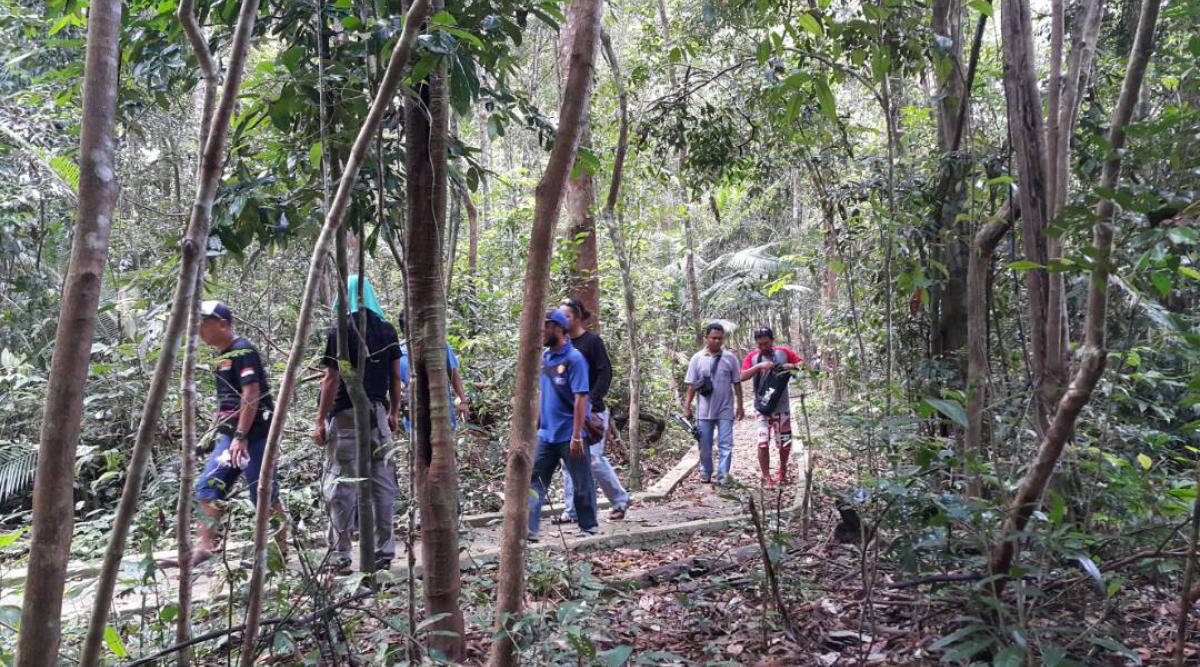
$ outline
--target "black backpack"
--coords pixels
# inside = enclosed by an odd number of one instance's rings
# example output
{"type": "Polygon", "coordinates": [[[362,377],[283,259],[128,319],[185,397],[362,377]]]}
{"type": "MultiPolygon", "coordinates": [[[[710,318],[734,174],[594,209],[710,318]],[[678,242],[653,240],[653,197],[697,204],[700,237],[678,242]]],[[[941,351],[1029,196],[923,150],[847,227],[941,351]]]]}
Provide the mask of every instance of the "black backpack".
{"type": "MultiPolygon", "coordinates": [[[[787,395],[787,387],[791,377],[791,373],[784,371],[776,365],[765,377],[755,377],[755,395],[754,406],[756,411],[765,416],[770,416],[774,414],[780,403],[787,395]]],[[[764,361],[761,351],[758,357],[758,362],[764,361]]]]}

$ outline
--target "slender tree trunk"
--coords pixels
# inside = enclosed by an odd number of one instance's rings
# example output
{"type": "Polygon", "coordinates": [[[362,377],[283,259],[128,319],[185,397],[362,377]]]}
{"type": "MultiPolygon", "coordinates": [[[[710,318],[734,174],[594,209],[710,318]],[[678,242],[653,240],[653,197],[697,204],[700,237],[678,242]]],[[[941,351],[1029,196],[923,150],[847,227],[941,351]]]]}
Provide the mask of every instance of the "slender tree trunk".
{"type": "MultiPolygon", "coordinates": [[[[204,239],[196,271],[195,289],[189,313],[181,379],[181,393],[183,408],[181,449],[180,484],[176,525],[178,573],[178,609],[176,623],[176,642],[181,643],[191,639],[192,559],[192,508],[194,501],[195,456],[198,443],[196,419],[198,412],[195,374],[199,341],[199,304],[203,297],[203,280],[206,262],[207,239],[204,239]]],[[[198,153],[202,153],[209,135],[218,91],[217,69],[204,34],[194,13],[194,0],[184,0],[178,8],[177,15],[196,55],[204,82],[203,99],[198,140],[198,153]]],[[[190,662],[191,648],[178,652],[177,661],[178,667],[186,667],[190,662]]],[[[197,159],[197,179],[201,178],[202,160],[197,159]]]]}
{"type": "Polygon", "coordinates": [[[85,63],[77,212],[69,269],[65,278],[45,403],[33,497],[32,534],[19,637],[17,664],[23,667],[56,664],[61,640],[61,605],[73,530],[75,453],[81,430],[83,396],[88,373],[90,354],[117,193],[114,132],[120,52],[121,2],[109,0],[93,0],[89,9],[85,63]]]}
{"type": "MultiPolygon", "coordinates": [[[[408,232],[406,254],[409,259],[407,278],[412,387],[409,392],[417,486],[421,515],[421,542],[426,613],[431,617],[445,615],[431,626],[427,642],[453,661],[461,660],[465,648],[463,615],[457,603],[461,586],[457,529],[457,467],[451,417],[446,342],[446,304],[441,260],[448,199],[447,160],[448,115],[445,66],[440,64],[418,88],[419,98],[406,98],[408,232]]],[[[443,8],[442,0],[434,0],[433,12],[443,8]]]]}
{"type": "MultiPolygon", "coordinates": [[[[286,367],[277,392],[276,405],[260,470],[260,479],[272,479],[279,452],[279,444],[284,431],[312,323],[312,317],[318,291],[324,278],[329,245],[337,231],[344,223],[360,168],[376,135],[381,121],[399,85],[416,38],[430,10],[430,0],[414,0],[406,15],[403,30],[394,47],[382,80],[352,147],[313,251],[302,297],[296,328],[286,367]]],[[[249,584],[246,627],[240,661],[243,667],[252,667],[257,653],[257,638],[261,617],[271,493],[259,494],[255,517],[254,563],[249,584]]]]}
{"type": "Polygon", "coordinates": [[[515,646],[508,632],[521,609],[524,585],[523,558],[528,525],[528,497],[531,474],[533,445],[536,439],[537,381],[541,359],[541,340],[554,232],[563,189],[574,163],[589,102],[602,5],[599,0],[573,0],[569,13],[574,38],[556,137],[545,171],[536,189],[533,231],[531,235],[525,280],[524,306],[522,313],[508,461],[506,473],[503,530],[497,598],[496,619],[498,634],[492,646],[490,664],[496,667],[508,667],[516,663],[515,646]]]}
{"type": "Polygon", "coordinates": [[[477,270],[478,254],[479,211],[473,202],[469,192],[464,190],[462,194],[463,204],[466,210],[468,219],[468,275],[474,278],[477,270]]]}
{"type": "MultiPolygon", "coordinates": [[[[1104,197],[1097,205],[1093,232],[1094,262],[1088,294],[1087,312],[1084,327],[1085,336],[1080,365],[1070,387],[1060,400],[1054,418],[1042,439],[1037,456],[1025,476],[1011,504],[1000,540],[993,546],[990,563],[991,573],[1005,575],[1010,571],[1021,533],[1039,503],[1062,454],[1066,441],[1073,431],[1076,420],[1103,372],[1107,361],[1106,326],[1108,283],[1112,245],[1114,202],[1104,197]]],[[[1144,0],[1136,34],[1119,98],[1111,119],[1108,139],[1111,150],[1102,170],[1100,192],[1113,191],[1118,184],[1122,151],[1126,139],[1125,130],[1138,99],[1146,68],[1154,48],[1154,36],[1161,0],[1144,0]]],[[[996,588],[1003,588],[1005,579],[997,579],[996,588]]]]}
{"type": "Polygon", "coordinates": [[[172,374],[181,336],[191,313],[198,267],[206,246],[212,208],[224,163],[225,143],[251,40],[259,4],[257,0],[244,0],[235,31],[222,95],[213,115],[210,131],[205,140],[195,201],[188,226],[180,245],[181,255],[180,270],[159,356],[144,405],[139,427],[126,472],[125,482],[105,553],[81,660],[84,667],[91,667],[98,663],[109,609],[118,571],[125,549],[129,528],[136,512],[164,400],[172,374]]]}
{"type": "MultiPolygon", "coordinates": [[[[573,251],[570,255],[573,261],[570,272],[569,295],[579,300],[594,315],[588,326],[595,331],[600,329],[599,286],[596,223],[594,209],[596,204],[595,175],[580,167],[566,185],[565,204],[568,223],[565,230],[565,239],[573,251]]],[[[562,35],[558,50],[560,81],[560,86],[565,94],[573,43],[573,27],[569,25],[562,35]]],[[[590,123],[585,116],[580,143],[587,146],[591,141],[590,123]]]]}
{"type": "MultiPolygon", "coordinates": [[[[995,249],[1010,226],[1006,216],[998,216],[983,227],[975,236],[969,263],[967,279],[967,333],[968,357],[967,386],[967,425],[965,437],[964,450],[968,462],[981,460],[983,452],[983,418],[990,386],[987,342],[988,338],[987,318],[989,301],[987,297],[992,262],[995,249]]],[[[978,475],[974,475],[970,482],[969,494],[978,497],[981,491],[978,475]]]]}
{"type": "MultiPolygon", "coordinates": [[[[1022,217],[1022,235],[1026,259],[1044,267],[1048,260],[1046,235],[1047,213],[1044,137],[1041,100],[1035,75],[1032,23],[1029,0],[1008,0],[1002,3],[1001,30],[1003,41],[1004,71],[1003,79],[1007,103],[1009,127],[1017,167],[1019,207],[1022,217]]],[[[1047,345],[1048,279],[1043,267],[1025,271],[1029,319],[1030,359],[1035,382],[1039,390],[1037,409],[1039,430],[1044,433],[1048,423],[1047,388],[1052,381],[1046,373],[1047,345]]]]}
{"type": "Polygon", "coordinates": [[[612,175],[605,205],[601,216],[604,221],[617,258],[622,280],[623,308],[627,332],[627,341],[630,352],[628,444],[630,471],[630,486],[635,490],[642,488],[640,440],[640,405],[641,401],[639,336],[636,312],[636,286],[633,274],[633,254],[627,245],[622,223],[614,214],[619,198],[628,143],[628,97],[614,49],[608,34],[602,31],[601,42],[606,59],[612,69],[614,81],[618,94],[620,117],[618,140],[614,158],[612,175]]]}

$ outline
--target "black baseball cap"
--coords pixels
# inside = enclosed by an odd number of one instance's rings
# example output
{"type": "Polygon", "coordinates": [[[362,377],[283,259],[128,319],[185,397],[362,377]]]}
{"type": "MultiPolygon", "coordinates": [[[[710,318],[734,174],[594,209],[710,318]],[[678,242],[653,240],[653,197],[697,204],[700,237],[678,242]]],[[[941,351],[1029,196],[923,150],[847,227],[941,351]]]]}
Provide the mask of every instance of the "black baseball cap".
{"type": "Polygon", "coordinates": [[[200,307],[200,311],[202,318],[214,318],[223,320],[228,322],[232,322],[232,314],[230,309],[227,305],[215,300],[206,300],[201,303],[200,307]]]}

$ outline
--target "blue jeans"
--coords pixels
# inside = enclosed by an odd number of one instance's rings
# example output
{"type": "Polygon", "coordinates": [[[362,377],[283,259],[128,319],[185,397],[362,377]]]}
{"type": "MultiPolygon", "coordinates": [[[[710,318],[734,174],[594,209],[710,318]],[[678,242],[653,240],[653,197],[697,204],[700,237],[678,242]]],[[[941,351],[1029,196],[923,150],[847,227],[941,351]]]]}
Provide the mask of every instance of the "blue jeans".
{"type": "Polygon", "coordinates": [[[697,421],[700,434],[699,446],[701,473],[703,478],[711,478],[713,473],[713,449],[714,431],[718,431],[718,441],[719,459],[716,478],[717,483],[724,483],[729,473],[732,461],[733,439],[733,419],[701,419],[697,421]]]}
{"type": "Polygon", "coordinates": [[[542,506],[548,498],[548,489],[561,460],[573,484],[573,501],[578,513],[578,526],[584,530],[590,530],[598,527],[595,489],[588,457],[571,457],[569,442],[550,443],[539,439],[536,452],[531,481],[529,531],[531,535],[538,536],[542,506]]]}
{"type": "MultiPolygon", "coordinates": [[[[596,484],[602,490],[614,509],[618,508],[623,509],[628,507],[630,500],[629,494],[622,485],[616,472],[604,453],[606,439],[602,439],[590,446],[589,451],[591,459],[591,472],[596,484]]],[[[573,491],[573,484],[569,475],[564,474],[564,514],[576,521],[577,517],[574,504],[573,491]]],[[[592,413],[603,421],[606,433],[609,424],[610,412],[606,410],[601,413],[592,413]]]]}
{"type": "MultiPolygon", "coordinates": [[[[217,437],[215,445],[196,486],[195,495],[199,501],[211,501],[224,500],[239,476],[244,475],[248,483],[249,496],[252,503],[256,503],[259,473],[267,441],[267,437],[253,438],[248,441],[249,462],[245,470],[236,469],[217,460],[231,447],[232,439],[230,435],[222,434],[217,437]]],[[[279,475],[277,466],[274,476],[272,490],[272,503],[277,505],[279,501],[279,475]]]]}

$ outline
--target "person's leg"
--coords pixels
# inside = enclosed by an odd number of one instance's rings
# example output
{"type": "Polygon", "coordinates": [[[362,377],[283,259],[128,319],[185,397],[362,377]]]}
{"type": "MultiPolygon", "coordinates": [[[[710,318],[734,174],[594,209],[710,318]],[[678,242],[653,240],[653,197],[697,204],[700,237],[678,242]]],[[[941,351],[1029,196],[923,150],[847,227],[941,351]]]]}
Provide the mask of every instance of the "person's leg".
{"type": "Polygon", "coordinates": [[[383,405],[377,403],[373,448],[372,482],[375,524],[375,555],[378,561],[391,561],[395,555],[395,536],[393,519],[398,489],[390,429],[387,424],[387,411],[383,405]]]}
{"type": "Polygon", "coordinates": [[[701,477],[701,482],[710,482],[713,472],[713,443],[714,429],[717,425],[717,420],[701,419],[697,421],[700,437],[698,443],[701,477]]]}
{"type": "Polygon", "coordinates": [[[621,483],[615,470],[605,455],[605,450],[610,414],[608,410],[598,414],[604,423],[605,437],[590,447],[590,459],[591,469],[596,485],[599,486],[609,500],[613,509],[613,513],[619,516],[609,518],[623,518],[624,510],[628,507],[630,500],[628,493],[621,483]]]}
{"type": "Polygon", "coordinates": [[[530,487],[530,497],[529,536],[536,540],[539,534],[541,509],[546,499],[549,486],[557,469],[559,461],[558,445],[545,442],[539,439],[532,471],[530,487]]]}
{"type": "Polygon", "coordinates": [[[581,530],[594,534],[598,529],[598,522],[596,508],[595,486],[591,470],[590,457],[586,452],[584,456],[578,458],[571,455],[569,445],[564,445],[563,456],[565,466],[573,479],[574,503],[577,514],[577,522],[581,530]]]}
{"type": "Polygon", "coordinates": [[[778,416],[779,422],[778,430],[779,434],[779,474],[777,481],[781,484],[788,482],[787,470],[792,448],[792,435],[790,414],[785,413],[778,416]]]}
{"type": "MultiPolygon", "coordinates": [[[[261,479],[261,467],[268,438],[264,435],[259,438],[248,441],[249,455],[249,461],[246,468],[242,472],[248,482],[248,492],[251,503],[257,506],[257,494],[261,479]]],[[[285,562],[287,557],[287,518],[280,500],[279,491],[279,479],[278,466],[272,473],[272,478],[270,482],[271,506],[272,517],[279,522],[279,527],[274,534],[274,538],[285,562]]]]}
{"type": "Polygon", "coordinates": [[[762,479],[764,483],[770,480],[770,466],[769,447],[771,436],[771,418],[759,413],[756,418],[757,432],[757,455],[762,479]]]}
{"type": "Polygon", "coordinates": [[[212,556],[216,542],[220,535],[220,520],[223,512],[215,503],[225,499],[226,494],[236,481],[240,472],[221,460],[231,446],[231,438],[227,435],[218,435],[213,450],[197,482],[195,496],[199,502],[201,515],[197,529],[197,542],[193,549],[193,564],[199,564],[212,556]]]}
{"type": "Polygon", "coordinates": [[[561,476],[564,490],[563,497],[564,509],[559,518],[555,523],[572,523],[576,521],[576,515],[573,496],[574,492],[573,483],[564,466],[561,472],[561,476]]]}
{"type": "Polygon", "coordinates": [[[357,446],[352,413],[348,410],[343,410],[330,421],[327,431],[326,454],[326,468],[322,481],[322,489],[329,521],[329,551],[338,565],[350,561],[352,548],[352,531],[354,527],[357,502],[357,488],[354,482],[339,481],[355,477],[357,465],[357,446]]]}
{"type": "Polygon", "coordinates": [[[722,419],[716,421],[718,432],[719,459],[717,477],[717,483],[722,484],[727,482],[731,468],[734,442],[733,437],[733,419],[722,419]]]}

